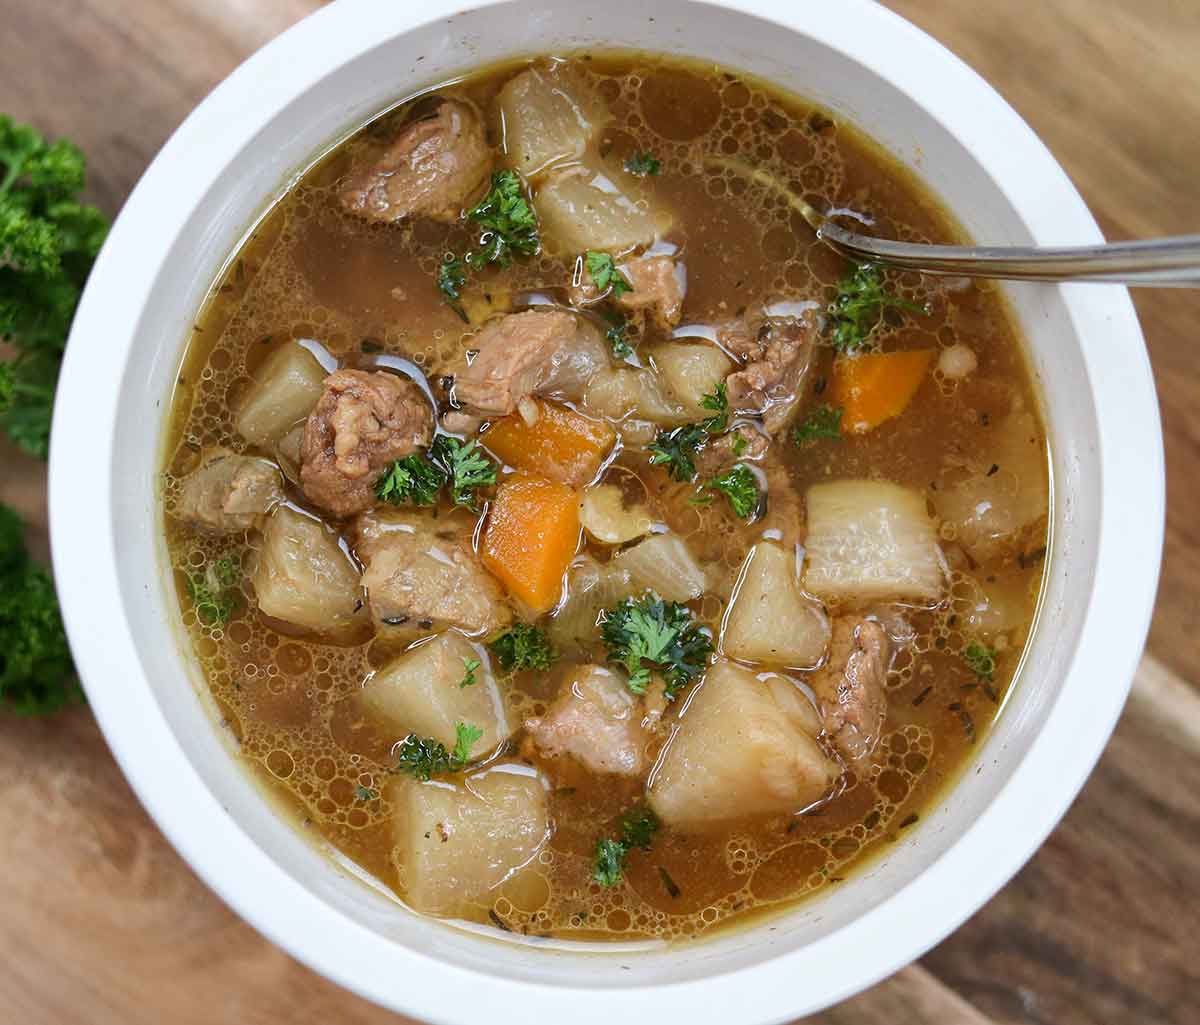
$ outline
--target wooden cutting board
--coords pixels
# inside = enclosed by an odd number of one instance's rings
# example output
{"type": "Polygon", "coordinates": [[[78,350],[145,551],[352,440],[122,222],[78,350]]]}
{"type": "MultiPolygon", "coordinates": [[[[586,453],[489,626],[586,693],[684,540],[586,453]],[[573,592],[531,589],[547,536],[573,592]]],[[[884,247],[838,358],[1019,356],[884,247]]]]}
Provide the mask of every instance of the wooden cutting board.
{"type": "MultiPolygon", "coordinates": [[[[1200,696],[1191,681],[1200,680],[1200,530],[1194,503],[1200,476],[1200,390],[1196,342],[1200,293],[1146,290],[1135,296],[1154,361],[1163,409],[1170,483],[1165,566],[1149,647],[1132,700],[1094,776],[1058,830],[1016,879],[956,933],[911,968],[812,1020],[828,1025],[1151,1025],[1200,1021],[1200,696]]],[[[169,848],[125,784],[86,708],[44,722],[0,718],[0,1021],[36,1025],[152,1025],[384,1023],[401,1020],[327,983],[263,940],[224,907],[169,848]]],[[[1031,123],[1073,176],[1110,238],[1200,231],[1200,5],[1196,0],[1015,0],[985,4],[946,0],[890,0],[889,5],[937,37],[981,72],[1031,123]]],[[[90,157],[92,201],[114,214],[155,151],[189,110],[246,55],[318,5],[310,0],[0,0],[5,52],[0,64],[0,109],[80,144],[90,157]]],[[[30,517],[33,550],[45,555],[45,467],[0,447],[0,497],[30,517]]]]}

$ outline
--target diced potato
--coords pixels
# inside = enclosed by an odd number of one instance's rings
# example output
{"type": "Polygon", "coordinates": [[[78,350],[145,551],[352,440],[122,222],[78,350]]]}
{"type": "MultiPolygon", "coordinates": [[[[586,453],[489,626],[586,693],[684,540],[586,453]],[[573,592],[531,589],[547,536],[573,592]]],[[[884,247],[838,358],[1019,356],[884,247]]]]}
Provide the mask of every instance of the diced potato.
{"type": "Polygon", "coordinates": [[[461,722],[480,728],[484,733],[471,750],[474,757],[481,757],[497,748],[512,732],[486,650],[473,645],[458,632],[448,631],[426,642],[418,644],[387,664],[367,680],[360,697],[364,709],[387,726],[397,740],[413,732],[422,737],[431,737],[452,750],[457,737],[456,725],[461,722]],[[475,682],[466,686],[461,685],[467,674],[467,665],[477,663],[473,673],[475,682]]]}
{"type": "Polygon", "coordinates": [[[597,623],[601,610],[609,608],[635,592],[628,570],[612,562],[602,565],[588,556],[581,556],[572,566],[568,576],[567,597],[549,624],[548,634],[554,646],[565,653],[574,649],[588,649],[595,645],[597,637],[597,623]]]}
{"type": "Polygon", "coordinates": [[[626,507],[622,489],[615,485],[605,484],[586,488],[581,501],[580,514],[580,523],[592,538],[606,544],[622,544],[647,534],[654,523],[643,506],[626,507]]]}
{"type": "Polygon", "coordinates": [[[805,669],[815,668],[824,656],[830,635],[829,622],[820,606],[800,592],[796,554],[773,542],[763,541],[753,546],[742,565],[731,603],[722,626],[720,646],[723,653],[737,659],[805,669]]]}
{"type": "Polygon", "coordinates": [[[675,534],[658,534],[645,539],[614,556],[612,563],[629,572],[632,585],[641,590],[650,589],[666,600],[683,602],[696,598],[709,588],[707,575],[690,551],[685,541],[675,534]]]}
{"type": "Polygon", "coordinates": [[[798,812],[823,797],[840,774],[839,766],[826,755],[809,731],[813,716],[802,707],[803,693],[786,679],[771,673],[765,683],[747,669],[730,662],[715,662],[689,701],[648,792],[649,804],[668,826],[697,831],[715,828],[730,820],[769,814],[798,812]]]}
{"type": "Polygon", "coordinates": [[[592,250],[606,251],[616,256],[648,244],[670,227],[670,218],[646,211],[602,169],[581,164],[551,172],[535,196],[534,204],[543,227],[543,237],[551,249],[571,254],[592,250]]]}
{"type": "Polygon", "coordinates": [[[506,765],[470,776],[464,782],[397,780],[390,796],[396,812],[392,826],[403,891],[409,903],[420,912],[453,915],[469,903],[487,900],[487,895],[531,863],[551,835],[546,784],[540,776],[524,766],[506,765]]]}
{"type": "Polygon", "coordinates": [[[995,470],[990,466],[933,493],[934,503],[939,515],[956,529],[959,541],[977,563],[986,563],[1006,554],[1013,555],[1023,533],[1047,516],[1049,507],[1047,460],[1044,442],[1032,413],[1019,412],[994,425],[989,451],[995,470]]]}
{"type": "Polygon", "coordinates": [[[339,546],[337,534],[319,520],[282,505],[269,518],[263,530],[263,542],[252,578],[260,611],[268,616],[314,632],[337,633],[367,618],[361,597],[358,571],[348,554],[339,546]]]}
{"type": "Polygon", "coordinates": [[[254,375],[253,381],[238,407],[234,424],[238,433],[252,444],[267,448],[283,437],[300,421],[307,417],[320,397],[326,373],[314,355],[297,342],[289,342],[271,354],[254,375]]]}
{"type": "Polygon", "coordinates": [[[733,368],[733,361],[715,346],[704,342],[672,342],[656,346],[650,353],[652,361],[665,382],[669,391],[680,403],[689,419],[696,419],[713,415],[713,411],[701,405],[704,395],[714,393],[733,368]]]}
{"type": "Polygon", "coordinates": [[[580,158],[588,145],[609,115],[601,100],[584,84],[559,71],[533,67],[510,79],[500,91],[498,100],[503,120],[503,146],[509,165],[528,178],[532,178],[553,164],[580,158]]]}
{"type": "Polygon", "coordinates": [[[942,596],[945,578],[944,563],[938,546],[935,527],[927,513],[925,499],[919,492],[885,481],[849,480],[811,486],[807,493],[808,520],[806,589],[824,601],[859,604],[894,599],[934,603],[942,596]]]}
{"type": "Polygon", "coordinates": [[[691,418],[682,405],[665,394],[657,375],[650,370],[625,367],[599,371],[589,381],[584,392],[584,407],[590,413],[617,423],[629,417],[652,422],[660,426],[673,426],[688,422],[691,418]]]}

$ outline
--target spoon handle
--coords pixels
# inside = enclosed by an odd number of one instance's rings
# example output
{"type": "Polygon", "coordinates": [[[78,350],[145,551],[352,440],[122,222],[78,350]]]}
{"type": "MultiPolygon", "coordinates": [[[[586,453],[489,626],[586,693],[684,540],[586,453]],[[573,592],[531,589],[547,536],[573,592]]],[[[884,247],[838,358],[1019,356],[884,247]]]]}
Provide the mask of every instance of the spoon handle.
{"type": "Polygon", "coordinates": [[[977,247],[919,244],[878,239],[850,232],[827,220],[818,229],[818,238],[848,258],[860,262],[872,262],[929,274],[1022,280],[1120,283],[1130,285],[1168,287],[1200,287],[1200,235],[1196,235],[1078,247],[977,247]]]}

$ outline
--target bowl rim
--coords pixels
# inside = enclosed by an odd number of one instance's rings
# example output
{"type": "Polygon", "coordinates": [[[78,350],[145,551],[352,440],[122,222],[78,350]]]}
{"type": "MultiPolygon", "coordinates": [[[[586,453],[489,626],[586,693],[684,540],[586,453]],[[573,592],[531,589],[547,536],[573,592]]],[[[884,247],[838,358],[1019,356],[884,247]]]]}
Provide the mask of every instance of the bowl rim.
{"type": "MultiPolygon", "coordinates": [[[[767,955],[757,963],[704,979],[619,988],[567,986],[507,980],[387,943],[290,877],[234,822],[201,780],[158,707],[136,654],[136,639],[120,598],[111,465],[117,405],[125,364],[161,262],[191,212],[179,195],[200,196],[253,133],[199,134],[223,110],[260,109],[256,130],[318,80],[383,40],[460,12],[457,0],[367,8],[372,0],[343,0],[309,15],[249,58],[211,93],[168,140],[127,200],[92,273],[77,313],[59,382],[50,456],[50,525],[60,602],[80,675],[108,744],[139,798],[181,856],[239,915],[301,962],[376,1003],[431,1022],[460,1023],[474,1014],[455,1011],[467,986],[473,1007],[518,1006],[536,1019],[566,1012],[577,1022],[609,1021],[614,1013],[645,1014],[652,992],[669,994],[669,1011],[695,1020],[780,1021],[821,1009],[880,980],[927,951],[981,906],[1027,861],[1063,815],[1095,764],[1121,712],[1149,625],[1162,546],[1165,494],[1161,429],[1148,356],[1127,290],[1111,286],[1057,286],[1076,333],[1102,331],[1125,342],[1102,372],[1086,358],[1098,416],[1101,509],[1093,591],[1072,666],[1029,749],[984,812],[932,866],[856,920],[800,949],[767,955]],[[859,967],[863,936],[900,937],[859,967]],[[397,987],[396,978],[419,970],[419,987],[397,987]],[[181,783],[191,791],[186,807],[172,799],[181,783]],[[274,80],[264,96],[260,73],[269,66],[274,80]],[[168,182],[179,208],[163,210],[168,182]],[[106,338],[106,347],[88,346],[88,338],[106,338]]],[[[870,68],[947,126],[983,167],[1010,165],[1014,149],[1030,173],[996,183],[1018,212],[1053,196],[1053,214],[1028,225],[1036,243],[1098,242],[1104,239],[1080,195],[1038,137],[994,90],[957,57],[899,16],[867,0],[797,6],[782,0],[687,0],[698,8],[723,7],[808,34],[870,68]]],[[[490,7],[508,0],[476,0],[471,7],[490,7]]]]}

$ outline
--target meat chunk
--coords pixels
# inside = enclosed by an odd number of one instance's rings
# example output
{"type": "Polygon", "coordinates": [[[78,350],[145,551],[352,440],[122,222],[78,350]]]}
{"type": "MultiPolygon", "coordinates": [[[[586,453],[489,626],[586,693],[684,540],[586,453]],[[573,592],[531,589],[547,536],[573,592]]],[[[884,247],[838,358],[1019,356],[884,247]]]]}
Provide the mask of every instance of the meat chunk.
{"type": "MultiPolygon", "coordinates": [[[[670,257],[662,255],[636,258],[621,263],[617,268],[633,288],[621,294],[617,302],[617,306],[630,310],[646,310],[653,324],[662,332],[668,333],[680,322],[686,287],[686,273],[682,264],[678,264],[670,257]]],[[[586,272],[577,284],[573,281],[569,289],[569,297],[573,305],[586,305],[600,300],[601,294],[586,272]]]]}
{"type": "Polygon", "coordinates": [[[470,545],[472,521],[387,511],[366,513],[357,518],[355,554],[365,567],[361,578],[377,628],[394,630],[403,635],[433,632],[455,627],[470,635],[492,634],[512,620],[497,582],[481,567],[470,545]]]}
{"type": "Polygon", "coordinates": [[[486,141],[482,121],[473,107],[460,100],[443,100],[434,117],[410,123],[374,164],[352,175],[341,192],[342,207],[365,219],[378,222],[394,222],[408,217],[421,216],[445,222],[456,222],[468,200],[481,189],[492,169],[495,156],[486,141]]]}
{"type": "Polygon", "coordinates": [[[806,311],[801,317],[784,320],[767,320],[755,333],[743,322],[720,330],[718,337],[727,350],[747,361],[746,366],[730,374],[726,380],[728,397],[731,407],[742,413],[762,414],[766,430],[773,435],[786,428],[798,412],[807,375],[815,353],[818,324],[813,311],[806,311]]]}
{"type": "Polygon", "coordinates": [[[456,375],[452,392],[453,401],[467,412],[489,417],[499,417],[513,412],[524,398],[535,395],[564,399],[579,399],[586,383],[598,371],[611,365],[611,359],[597,329],[587,321],[561,310],[531,310],[505,316],[486,325],[472,343],[476,352],[466,368],[456,375]]]}
{"type": "Polygon", "coordinates": [[[809,678],[819,703],[826,733],[849,762],[860,763],[868,760],[881,736],[887,712],[885,684],[891,653],[891,640],[880,622],[858,616],[839,618],[833,623],[830,658],[828,664],[809,678]]]}
{"type": "Polygon", "coordinates": [[[325,378],[324,391],[306,422],[301,453],[301,485],[308,499],[338,517],[352,516],[369,508],[374,502],[373,485],[393,462],[428,444],[433,433],[430,404],[413,382],[384,371],[339,370],[325,378]]]}
{"type": "Polygon", "coordinates": [[[770,445],[770,439],[750,425],[742,424],[711,442],[697,454],[695,462],[699,474],[703,477],[715,476],[739,462],[759,462],[765,457],[770,445]]]}
{"type": "Polygon", "coordinates": [[[566,683],[559,697],[543,718],[526,720],[525,726],[538,750],[546,757],[572,756],[594,773],[638,776],[646,769],[645,734],[641,728],[642,713],[639,701],[627,688],[622,677],[607,668],[593,665],[581,667],[566,683]]]}
{"type": "Polygon", "coordinates": [[[202,465],[182,479],[176,511],[177,518],[208,531],[216,533],[233,533],[261,526],[263,519],[283,497],[282,483],[279,469],[269,460],[236,454],[223,449],[215,449],[206,459],[202,465]]]}

